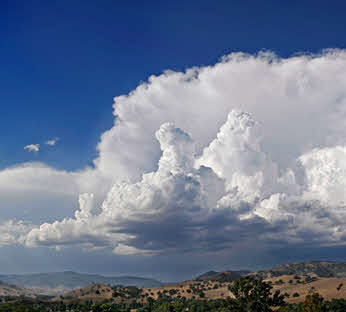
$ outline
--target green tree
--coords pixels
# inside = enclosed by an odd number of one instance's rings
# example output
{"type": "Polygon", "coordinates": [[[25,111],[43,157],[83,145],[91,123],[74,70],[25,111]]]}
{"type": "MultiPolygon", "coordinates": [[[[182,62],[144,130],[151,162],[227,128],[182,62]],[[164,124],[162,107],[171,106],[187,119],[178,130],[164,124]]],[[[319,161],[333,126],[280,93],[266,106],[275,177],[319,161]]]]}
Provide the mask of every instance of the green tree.
{"type": "Polygon", "coordinates": [[[325,306],[323,301],[324,301],[323,297],[321,296],[317,293],[312,293],[308,295],[307,295],[303,304],[303,312],[324,312],[326,311],[325,306]]]}
{"type": "MultiPolygon", "coordinates": [[[[94,304],[91,306],[91,310],[94,312],[111,312],[113,311],[111,305],[105,304],[105,303],[103,304],[94,304]]],[[[79,311],[78,309],[77,311],[79,311]]]]}
{"type": "Polygon", "coordinates": [[[270,307],[278,307],[284,305],[284,296],[280,295],[280,291],[276,291],[273,295],[271,292],[272,286],[265,282],[261,279],[256,279],[250,276],[246,276],[239,279],[229,286],[229,290],[231,291],[235,298],[236,311],[243,312],[264,312],[273,311],[270,307]]]}
{"type": "Polygon", "coordinates": [[[298,304],[288,304],[284,306],[279,308],[280,309],[276,311],[279,312],[302,312],[302,304],[300,303],[298,304]]]}
{"type": "Polygon", "coordinates": [[[346,300],[344,299],[333,299],[329,302],[326,302],[326,310],[329,312],[345,312],[346,310],[346,300]]]}
{"type": "Polygon", "coordinates": [[[174,312],[174,306],[171,304],[167,302],[165,302],[160,305],[160,306],[157,307],[152,311],[157,312],[174,312]]]}

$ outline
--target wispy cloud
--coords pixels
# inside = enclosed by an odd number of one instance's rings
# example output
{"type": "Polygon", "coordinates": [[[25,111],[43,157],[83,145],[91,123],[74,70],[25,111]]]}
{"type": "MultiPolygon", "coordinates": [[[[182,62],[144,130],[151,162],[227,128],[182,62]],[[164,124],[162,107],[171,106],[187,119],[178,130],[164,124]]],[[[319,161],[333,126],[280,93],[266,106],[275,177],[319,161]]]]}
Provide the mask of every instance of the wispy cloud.
{"type": "Polygon", "coordinates": [[[0,247],[7,245],[15,244],[19,242],[22,239],[21,236],[26,234],[34,227],[30,223],[21,221],[11,220],[7,220],[9,221],[0,221],[0,247]]]}
{"type": "Polygon", "coordinates": [[[34,152],[38,152],[40,148],[40,144],[30,144],[26,146],[25,145],[24,149],[30,151],[34,152]]]}

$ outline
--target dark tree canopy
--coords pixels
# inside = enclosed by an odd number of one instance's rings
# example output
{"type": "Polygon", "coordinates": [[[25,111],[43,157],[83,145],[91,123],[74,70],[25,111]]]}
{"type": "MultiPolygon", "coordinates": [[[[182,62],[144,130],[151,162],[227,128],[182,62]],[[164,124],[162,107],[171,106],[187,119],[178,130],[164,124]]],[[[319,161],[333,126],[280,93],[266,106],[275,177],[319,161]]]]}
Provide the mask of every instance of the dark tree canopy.
{"type": "Polygon", "coordinates": [[[235,298],[235,310],[241,312],[262,312],[273,311],[271,307],[278,307],[284,305],[284,295],[280,295],[280,291],[276,291],[273,295],[271,292],[272,286],[261,279],[257,279],[247,276],[239,279],[229,286],[229,289],[233,294],[235,298]]]}

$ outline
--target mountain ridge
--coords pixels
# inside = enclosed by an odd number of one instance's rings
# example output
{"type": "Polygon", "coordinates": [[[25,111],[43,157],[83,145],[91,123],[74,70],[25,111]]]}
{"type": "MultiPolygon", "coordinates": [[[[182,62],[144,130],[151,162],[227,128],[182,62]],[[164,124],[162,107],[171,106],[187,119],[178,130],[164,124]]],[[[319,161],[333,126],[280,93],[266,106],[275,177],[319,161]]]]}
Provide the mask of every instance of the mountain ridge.
{"type": "Polygon", "coordinates": [[[328,261],[307,261],[305,262],[296,262],[278,265],[275,266],[267,270],[261,270],[248,274],[259,278],[263,278],[263,279],[285,275],[305,275],[312,274],[318,277],[333,278],[346,278],[346,262],[328,261]]]}
{"type": "MultiPolygon", "coordinates": [[[[128,275],[116,276],[105,276],[98,274],[94,274],[80,273],[72,271],[65,271],[61,272],[36,273],[26,274],[0,274],[0,288],[4,289],[3,294],[10,294],[12,291],[15,296],[24,293],[33,295],[33,293],[42,294],[60,294],[75,289],[85,287],[92,284],[100,284],[116,286],[121,285],[125,287],[134,286],[141,288],[147,288],[174,287],[174,283],[165,283],[149,278],[128,275]]],[[[248,275],[267,280],[284,279],[288,276],[294,281],[301,281],[306,284],[321,279],[346,279],[346,262],[328,261],[308,261],[306,262],[296,262],[278,265],[266,270],[261,270],[249,273],[250,272],[245,270],[231,271],[223,271],[219,272],[214,270],[208,271],[198,276],[192,281],[181,282],[184,286],[184,283],[230,283],[244,275],[248,275]]]]}
{"type": "Polygon", "coordinates": [[[72,271],[65,271],[61,272],[34,273],[24,274],[0,274],[0,280],[5,283],[26,287],[30,287],[71,289],[83,287],[93,283],[99,283],[117,285],[144,287],[151,287],[160,286],[162,283],[154,279],[134,276],[105,276],[98,274],[94,274],[80,273],[72,271]]]}
{"type": "Polygon", "coordinates": [[[251,271],[247,270],[234,270],[219,271],[221,272],[211,270],[204,273],[198,276],[193,280],[197,281],[210,280],[223,282],[226,281],[232,281],[238,279],[242,276],[251,273],[251,271]]]}

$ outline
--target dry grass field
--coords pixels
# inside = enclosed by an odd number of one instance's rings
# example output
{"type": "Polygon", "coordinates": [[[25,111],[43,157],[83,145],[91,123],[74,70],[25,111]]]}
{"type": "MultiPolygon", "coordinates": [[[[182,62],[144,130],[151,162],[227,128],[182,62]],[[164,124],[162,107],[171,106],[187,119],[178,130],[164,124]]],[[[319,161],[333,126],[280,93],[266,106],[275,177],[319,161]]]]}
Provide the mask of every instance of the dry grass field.
{"type": "Polygon", "coordinates": [[[303,276],[299,279],[295,279],[295,275],[287,275],[265,280],[270,281],[273,283],[273,290],[279,289],[283,293],[287,293],[291,296],[285,300],[288,302],[293,303],[304,301],[307,294],[312,291],[316,291],[321,295],[327,300],[333,299],[334,298],[339,299],[341,298],[346,299],[346,278],[319,278],[315,276],[316,280],[314,280],[314,276],[311,276],[313,280],[305,282],[307,278],[303,276]],[[344,284],[339,290],[337,289],[340,284],[344,284]],[[296,293],[300,295],[296,297],[292,297],[296,293]]]}

